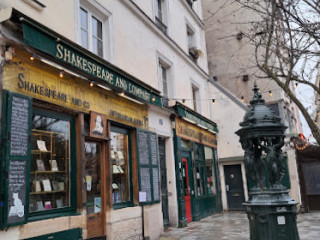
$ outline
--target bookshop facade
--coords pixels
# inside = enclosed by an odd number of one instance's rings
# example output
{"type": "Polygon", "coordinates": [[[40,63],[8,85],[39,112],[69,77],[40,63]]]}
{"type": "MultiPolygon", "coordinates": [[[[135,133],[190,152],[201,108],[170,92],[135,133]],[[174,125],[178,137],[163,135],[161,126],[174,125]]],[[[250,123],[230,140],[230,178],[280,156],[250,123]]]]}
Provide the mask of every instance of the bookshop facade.
{"type": "Polygon", "coordinates": [[[174,120],[174,141],[176,165],[176,175],[178,202],[179,218],[179,226],[186,226],[188,222],[197,221],[205,217],[221,211],[221,193],[218,170],[217,149],[217,142],[216,138],[217,128],[216,124],[182,105],[177,102],[175,109],[177,116],[174,120]]]}
{"type": "Polygon", "coordinates": [[[141,204],[158,205],[160,201],[159,173],[157,135],[148,130],[148,104],[161,106],[161,100],[155,91],[136,82],[123,72],[91,58],[88,53],[72,47],[69,42],[59,36],[53,37],[54,33],[47,35],[40,27],[28,22],[23,22],[24,45],[10,41],[6,42],[15,52],[13,59],[5,63],[1,78],[2,89],[1,93],[2,103],[1,126],[2,142],[1,171],[1,228],[14,228],[19,239],[47,239],[52,236],[56,239],[79,239],[82,235],[84,239],[105,236],[112,240],[114,236],[121,236],[116,239],[139,239],[142,234],[141,204]],[[123,225],[131,227],[124,232],[123,225]]]}

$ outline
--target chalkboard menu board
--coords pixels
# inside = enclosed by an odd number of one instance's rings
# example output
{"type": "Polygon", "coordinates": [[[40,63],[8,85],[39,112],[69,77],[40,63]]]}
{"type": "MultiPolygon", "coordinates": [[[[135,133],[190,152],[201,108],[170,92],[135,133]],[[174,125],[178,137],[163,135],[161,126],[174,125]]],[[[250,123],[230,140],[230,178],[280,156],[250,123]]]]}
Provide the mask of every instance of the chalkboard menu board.
{"type": "Polygon", "coordinates": [[[3,103],[5,107],[2,109],[4,110],[3,115],[6,122],[5,128],[7,139],[4,151],[5,154],[2,159],[5,163],[5,166],[2,170],[7,176],[5,183],[4,204],[4,215],[2,225],[2,227],[6,227],[24,224],[27,220],[28,215],[29,199],[28,201],[30,174],[29,170],[30,162],[30,154],[29,137],[31,133],[30,124],[31,126],[32,106],[32,98],[18,94],[4,91],[4,98],[3,103]]]}
{"type": "Polygon", "coordinates": [[[155,201],[158,200],[160,200],[159,183],[159,172],[158,168],[154,168],[152,169],[153,171],[153,197],[155,201]]]}
{"type": "Polygon", "coordinates": [[[150,186],[151,179],[150,174],[150,170],[149,168],[145,168],[141,167],[140,170],[141,182],[141,186],[140,191],[142,192],[146,192],[146,201],[148,202],[152,201],[151,194],[151,184],[150,186]]]}
{"type": "Polygon", "coordinates": [[[139,163],[142,164],[149,164],[149,147],[148,136],[148,132],[138,132],[138,136],[139,154],[139,163]]]}
{"type": "Polygon", "coordinates": [[[150,134],[150,147],[152,162],[152,164],[157,165],[158,160],[157,145],[157,138],[155,134],[150,134]]]}
{"type": "Polygon", "coordinates": [[[24,222],[25,218],[26,194],[26,184],[27,180],[26,175],[26,161],[22,160],[10,160],[9,166],[8,179],[9,186],[8,189],[8,198],[7,213],[8,211],[7,220],[7,224],[17,223],[20,222],[24,222]]]}
{"type": "Polygon", "coordinates": [[[139,175],[139,191],[146,192],[146,203],[159,202],[160,198],[159,183],[159,172],[158,155],[157,134],[143,130],[137,130],[137,141],[138,153],[139,175]]]}
{"type": "Polygon", "coordinates": [[[10,139],[11,143],[10,150],[10,155],[21,156],[27,156],[28,145],[29,119],[29,103],[28,99],[16,97],[17,96],[13,96],[12,100],[11,117],[11,126],[10,139]]]}

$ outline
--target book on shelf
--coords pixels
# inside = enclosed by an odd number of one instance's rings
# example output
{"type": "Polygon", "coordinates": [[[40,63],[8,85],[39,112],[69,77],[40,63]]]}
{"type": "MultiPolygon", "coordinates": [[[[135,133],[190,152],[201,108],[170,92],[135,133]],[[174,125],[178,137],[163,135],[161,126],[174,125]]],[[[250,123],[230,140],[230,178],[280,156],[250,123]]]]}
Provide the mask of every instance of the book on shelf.
{"type": "Polygon", "coordinates": [[[53,191],[59,191],[59,186],[57,181],[52,181],[52,185],[53,191]]]}
{"type": "Polygon", "coordinates": [[[37,210],[36,205],[36,203],[35,202],[31,202],[30,200],[29,207],[29,212],[35,212],[37,210]]]}
{"type": "Polygon", "coordinates": [[[48,152],[48,150],[47,150],[45,141],[41,140],[37,140],[37,145],[39,150],[44,152],[48,152]]]}
{"type": "Polygon", "coordinates": [[[116,159],[115,153],[112,149],[111,151],[111,159],[115,161],[116,159]]]}
{"type": "Polygon", "coordinates": [[[38,201],[37,204],[37,211],[41,211],[45,210],[44,206],[42,201],[38,201]]]}
{"type": "Polygon", "coordinates": [[[52,209],[52,206],[51,201],[45,201],[45,209],[48,210],[52,209]]]}
{"type": "Polygon", "coordinates": [[[49,179],[46,179],[42,180],[42,182],[44,191],[52,191],[51,184],[49,179]]]}
{"type": "Polygon", "coordinates": [[[62,208],[63,207],[63,203],[62,199],[56,199],[56,202],[57,208],[62,208]]]}
{"type": "Polygon", "coordinates": [[[41,188],[40,181],[37,181],[36,179],[35,184],[35,192],[41,192],[41,188]]]}
{"type": "Polygon", "coordinates": [[[101,212],[101,197],[95,197],[94,200],[94,213],[98,213],[101,212]]]}
{"type": "Polygon", "coordinates": [[[44,161],[42,159],[38,159],[36,160],[37,166],[37,170],[40,171],[45,171],[44,161]]]}
{"type": "Polygon", "coordinates": [[[117,169],[117,165],[113,165],[113,174],[119,174],[120,172],[118,168],[117,169]]]}
{"type": "Polygon", "coordinates": [[[58,187],[59,191],[61,191],[65,190],[65,187],[64,182],[58,182],[58,187]]]}
{"type": "Polygon", "coordinates": [[[116,163],[119,165],[123,165],[125,163],[124,160],[124,156],[122,151],[117,151],[118,162],[116,163]]]}
{"type": "Polygon", "coordinates": [[[57,162],[56,160],[49,160],[51,168],[51,171],[59,171],[58,167],[57,162]]]}

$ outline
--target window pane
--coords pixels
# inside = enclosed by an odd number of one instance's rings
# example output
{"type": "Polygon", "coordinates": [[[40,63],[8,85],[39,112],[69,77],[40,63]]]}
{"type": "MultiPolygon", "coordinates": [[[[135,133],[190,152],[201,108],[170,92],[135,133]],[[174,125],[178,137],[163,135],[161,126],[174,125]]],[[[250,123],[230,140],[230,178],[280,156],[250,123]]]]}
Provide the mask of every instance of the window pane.
{"type": "Polygon", "coordinates": [[[92,41],[92,48],[93,46],[92,52],[102,57],[103,56],[103,52],[102,41],[95,38],[93,38],[92,41]]]}
{"type": "Polygon", "coordinates": [[[82,29],[88,30],[88,14],[84,9],[80,8],[80,24],[81,28],[84,28],[82,29]]]}
{"type": "Polygon", "coordinates": [[[102,45],[102,23],[94,17],[92,17],[92,51],[96,54],[102,57],[103,54],[101,53],[103,52],[102,45]]]}
{"type": "Polygon", "coordinates": [[[48,211],[54,209],[70,206],[70,122],[53,118],[46,117],[38,115],[33,115],[32,124],[31,153],[31,178],[29,211],[31,212],[48,211]]]}
{"type": "Polygon", "coordinates": [[[129,170],[129,163],[128,140],[128,136],[129,135],[113,131],[111,133],[111,150],[110,154],[112,162],[113,172],[112,178],[113,178],[112,186],[113,192],[113,203],[118,203],[125,202],[130,200],[130,194],[129,181],[130,177],[129,170]]]}
{"type": "Polygon", "coordinates": [[[81,29],[81,46],[87,49],[88,49],[88,34],[85,30],[81,29]]]}
{"type": "Polygon", "coordinates": [[[98,38],[101,39],[102,39],[102,23],[94,17],[92,17],[92,34],[93,36],[98,38]]]}
{"type": "Polygon", "coordinates": [[[91,142],[86,142],[84,147],[85,151],[85,176],[87,187],[87,214],[92,214],[101,212],[101,145],[97,143],[91,142]]]}

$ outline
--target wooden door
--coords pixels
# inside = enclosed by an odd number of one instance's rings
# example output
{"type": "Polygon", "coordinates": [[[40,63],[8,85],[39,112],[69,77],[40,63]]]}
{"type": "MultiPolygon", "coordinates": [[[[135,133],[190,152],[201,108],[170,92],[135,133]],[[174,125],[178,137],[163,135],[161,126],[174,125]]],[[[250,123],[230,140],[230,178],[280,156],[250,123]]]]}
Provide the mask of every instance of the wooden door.
{"type": "Polygon", "coordinates": [[[237,165],[225,165],[224,168],[225,179],[226,189],[228,208],[230,210],[244,210],[244,208],[242,204],[245,200],[244,195],[244,191],[242,178],[241,165],[239,164],[237,165]]]}
{"type": "Polygon", "coordinates": [[[87,212],[87,238],[101,237],[105,235],[104,218],[104,207],[102,195],[102,168],[102,144],[98,142],[90,141],[85,141],[85,172],[86,186],[87,198],[86,202],[87,212]]]}
{"type": "Polygon", "coordinates": [[[192,221],[191,203],[190,189],[189,182],[188,167],[187,160],[186,158],[182,158],[182,170],[183,184],[184,188],[185,202],[186,218],[188,223],[192,221]]]}

